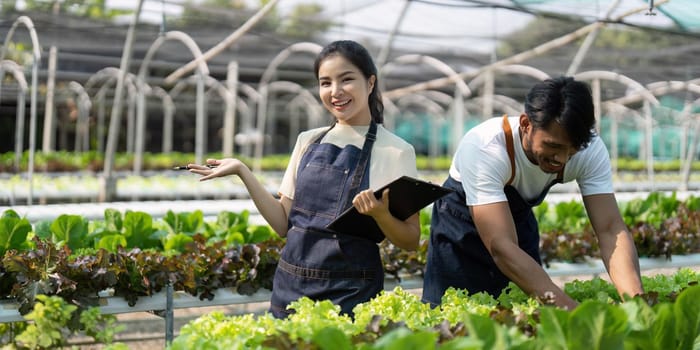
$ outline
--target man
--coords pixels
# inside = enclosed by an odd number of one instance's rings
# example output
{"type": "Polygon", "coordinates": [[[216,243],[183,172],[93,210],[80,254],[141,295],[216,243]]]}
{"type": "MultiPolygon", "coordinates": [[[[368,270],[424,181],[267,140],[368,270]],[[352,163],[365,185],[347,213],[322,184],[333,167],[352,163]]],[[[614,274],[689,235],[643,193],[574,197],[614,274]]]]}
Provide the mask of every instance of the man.
{"type": "Polygon", "coordinates": [[[577,181],[590,221],[598,239],[603,261],[619,294],[632,296],[643,293],[636,248],[619,211],[613,190],[609,156],[603,141],[595,133],[594,109],[589,86],[568,76],[546,80],[535,85],[526,96],[525,113],[518,117],[493,118],[482,123],[466,133],[457,149],[444,186],[456,191],[434,203],[423,293],[423,301],[439,305],[446,288],[453,287],[467,290],[471,294],[484,291],[497,297],[511,280],[526,292],[535,297],[553,296],[556,306],[571,309],[578,304],[556,286],[541,265],[539,253],[539,229],[531,208],[541,203],[551,186],[557,183],[577,181]]]}

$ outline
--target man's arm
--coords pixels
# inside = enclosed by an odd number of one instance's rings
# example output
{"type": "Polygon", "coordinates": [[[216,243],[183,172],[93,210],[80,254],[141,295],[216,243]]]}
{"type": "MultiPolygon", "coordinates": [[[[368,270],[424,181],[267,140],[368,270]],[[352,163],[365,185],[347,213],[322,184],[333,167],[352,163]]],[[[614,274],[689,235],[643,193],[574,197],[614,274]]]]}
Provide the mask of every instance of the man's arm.
{"type": "Polygon", "coordinates": [[[613,283],[621,297],[626,295],[632,296],[644,293],[641,281],[638,256],[634,242],[621,216],[614,194],[598,194],[583,197],[583,201],[592,225],[598,239],[601,252],[602,259],[613,283]]]}
{"type": "Polygon", "coordinates": [[[547,293],[553,293],[555,304],[568,309],[572,309],[578,304],[567,295],[551,279],[541,265],[540,265],[518,246],[516,228],[507,202],[499,202],[491,204],[472,206],[471,210],[474,221],[482,241],[493,258],[500,271],[527,293],[534,296],[544,299],[547,293]]]}

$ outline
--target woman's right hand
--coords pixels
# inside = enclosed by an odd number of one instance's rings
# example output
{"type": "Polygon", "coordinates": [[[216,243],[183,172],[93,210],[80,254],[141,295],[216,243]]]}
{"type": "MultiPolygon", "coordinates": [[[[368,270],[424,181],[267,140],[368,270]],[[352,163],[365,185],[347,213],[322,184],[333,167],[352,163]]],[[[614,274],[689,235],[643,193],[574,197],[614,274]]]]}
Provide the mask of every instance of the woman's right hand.
{"type": "Polygon", "coordinates": [[[247,168],[243,162],[235,158],[226,158],[224,159],[207,159],[206,162],[207,166],[195,164],[188,164],[189,172],[201,175],[200,181],[205,181],[210,179],[232,175],[238,175],[243,168],[247,168]]]}

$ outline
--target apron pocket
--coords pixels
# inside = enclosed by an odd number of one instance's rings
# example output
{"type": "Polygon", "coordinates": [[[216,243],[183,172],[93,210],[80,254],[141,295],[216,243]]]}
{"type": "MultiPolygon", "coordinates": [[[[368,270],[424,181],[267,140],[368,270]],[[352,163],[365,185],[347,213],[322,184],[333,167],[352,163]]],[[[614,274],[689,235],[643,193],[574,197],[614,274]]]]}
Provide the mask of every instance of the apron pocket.
{"type": "Polygon", "coordinates": [[[282,255],[285,260],[296,265],[314,267],[323,266],[329,264],[336,264],[345,263],[345,257],[342,253],[337,238],[334,238],[330,233],[308,230],[302,230],[296,227],[292,227],[287,235],[287,240],[282,255]]]}
{"type": "Polygon", "coordinates": [[[307,214],[313,214],[330,219],[334,219],[341,211],[344,204],[342,202],[344,190],[344,185],[348,176],[348,169],[324,165],[310,163],[303,169],[299,175],[307,178],[314,179],[314,181],[302,181],[295,190],[293,205],[294,209],[307,214]]]}

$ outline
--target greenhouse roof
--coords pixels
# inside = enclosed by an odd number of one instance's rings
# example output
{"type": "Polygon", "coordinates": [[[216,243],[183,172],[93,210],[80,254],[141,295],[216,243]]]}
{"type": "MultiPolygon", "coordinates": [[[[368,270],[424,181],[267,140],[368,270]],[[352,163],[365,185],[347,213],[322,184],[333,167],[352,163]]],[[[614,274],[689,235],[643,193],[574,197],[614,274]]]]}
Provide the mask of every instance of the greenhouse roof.
{"type": "Polygon", "coordinates": [[[598,20],[608,18],[612,19],[632,10],[646,6],[647,10],[621,20],[624,23],[652,27],[672,29],[684,32],[700,33],[700,1],[694,0],[670,0],[666,1],[628,0],[505,0],[501,1],[472,1],[482,3],[501,3],[533,13],[554,13],[575,16],[590,20],[598,20]],[[605,15],[612,9],[611,13],[607,16],[605,15]]]}
{"type": "MultiPolygon", "coordinates": [[[[646,0],[416,0],[406,1],[384,0],[355,0],[350,4],[345,0],[315,0],[324,5],[326,17],[336,24],[334,37],[352,36],[376,39],[380,43],[386,42],[388,33],[395,32],[394,46],[412,49],[442,47],[451,47],[458,51],[463,48],[473,51],[490,52],[500,39],[523,28],[536,17],[548,17],[578,20],[589,23],[600,21],[638,28],[646,28],[700,37],[700,0],[658,0],[650,2],[646,0]]],[[[279,4],[282,10],[287,9],[305,0],[282,0],[279,4]]]]}

